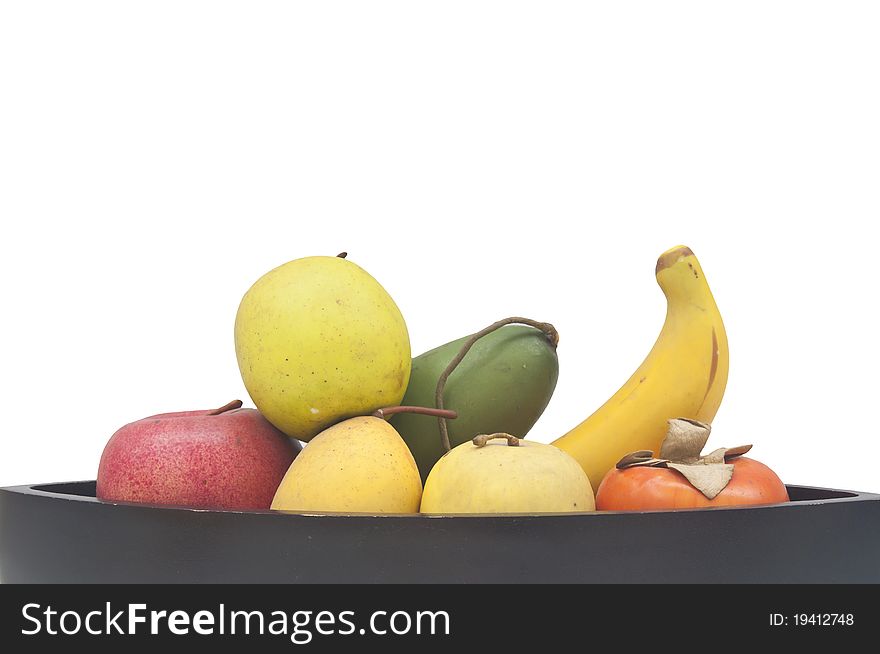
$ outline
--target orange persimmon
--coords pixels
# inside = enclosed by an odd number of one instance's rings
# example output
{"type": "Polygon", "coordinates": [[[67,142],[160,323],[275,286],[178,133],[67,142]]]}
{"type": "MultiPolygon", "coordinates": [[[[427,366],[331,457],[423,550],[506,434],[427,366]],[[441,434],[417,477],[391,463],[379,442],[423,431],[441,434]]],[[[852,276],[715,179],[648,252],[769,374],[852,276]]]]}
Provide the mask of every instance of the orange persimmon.
{"type": "Polygon", "coordinates": [[[785,502],[789,500],[787,489],[779,478],[770,468],[756,460],[740,456],[730,460],[734,467],[733,474],[728,485],[711,501],[689,482],[684,475],[673,469],[661,467],[639,466],[610,470],[602,480],[596,495],[596,509],[621,511],[664,510],[694,508],[706,508],[735,505],[755,505],[785,502]]]}

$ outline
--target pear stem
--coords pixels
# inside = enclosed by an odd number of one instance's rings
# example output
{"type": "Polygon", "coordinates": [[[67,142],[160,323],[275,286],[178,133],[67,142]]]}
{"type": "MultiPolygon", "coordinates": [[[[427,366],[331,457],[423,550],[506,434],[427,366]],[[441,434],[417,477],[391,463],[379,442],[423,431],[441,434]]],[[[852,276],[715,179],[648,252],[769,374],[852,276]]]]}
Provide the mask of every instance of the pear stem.
{"type": "MultiPolygon", "coordinates": [[[[511,324],[524,324],[543,331],[554,348],[559,344],[559,333],[552,324],[521,317],[511,317],[498,321],[475,333],[468,338],[459,351],[443,372],[438,379],[435,395],[435,404],[438,409],[443,409],[443,395],[448,378],[465,357],[475,343],[481,338],[504,326],[511,324]]],[[[451,450],[451,445],[448,432],[448,427],[444,418],[440,417],[438,421],[441,434],[441,441],[443,449],[447,452],[451,450]]]]}
{"type": "Polygon", "coordinates": [[[458,417],[457,411],[442,409],[438,409],[429,407],[409,406],[394,406],[377,409],[372,415],[379,418],[385,419],[392,415],[400,413],[409,413],[427,415],[447,419],[454,419],[458,417]]]}
{"type": "Polygon", "coordinates": [[[210,416],[219,415],[228,411],[238,409],[243,406],[243,402],[240,400],[233,400],[225,405],[216,409],[209,411],[205,414],[210,416]]]}

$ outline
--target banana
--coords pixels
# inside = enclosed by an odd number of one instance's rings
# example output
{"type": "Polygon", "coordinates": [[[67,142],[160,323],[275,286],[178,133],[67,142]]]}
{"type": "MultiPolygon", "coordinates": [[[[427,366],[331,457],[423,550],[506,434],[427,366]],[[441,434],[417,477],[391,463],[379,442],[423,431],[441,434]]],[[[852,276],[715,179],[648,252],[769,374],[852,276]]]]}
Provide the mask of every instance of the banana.
{"type": "Polygon", "coordinates": [[[710,423],[718,410],[727,382],[729,358],[727,338],[720,314],[697,258],[687,246],[677,246],[659,256],[656,268],[656,278],[667,299],[667,315],[659,336],[648,356],[626,383],[602,406],[584,421],[553,443],[576,459],[586,471],[595,492],[608,471],[626,454],[639,450],[658,451],[667,430],[667,420],[682,417],[710,423]]]}

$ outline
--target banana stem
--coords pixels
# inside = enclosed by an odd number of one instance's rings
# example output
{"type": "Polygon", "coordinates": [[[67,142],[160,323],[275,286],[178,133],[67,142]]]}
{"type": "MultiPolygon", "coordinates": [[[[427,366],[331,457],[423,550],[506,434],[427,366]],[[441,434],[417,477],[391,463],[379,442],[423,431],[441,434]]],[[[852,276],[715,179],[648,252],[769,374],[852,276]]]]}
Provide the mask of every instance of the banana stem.
{"type": "MultiPolygon", "coordinates": [[[[496,322],[470,336],[443,372],[438,379],[435,395],[435,406],[440,410],[444,409],[443,395],[448,378],[465,357],[476,342],[481,338],[504,326],[511,324],[524,324],[540,330],[544,332],[554,347],[558,346],[559,338],[558,332],[552,324],[521,317],[510,317],[496,322]]],[[[448,427],[444,418],[438,418],[443,449],[447,452],[451,450],[451,445],[448,432],[448,427]]]]}

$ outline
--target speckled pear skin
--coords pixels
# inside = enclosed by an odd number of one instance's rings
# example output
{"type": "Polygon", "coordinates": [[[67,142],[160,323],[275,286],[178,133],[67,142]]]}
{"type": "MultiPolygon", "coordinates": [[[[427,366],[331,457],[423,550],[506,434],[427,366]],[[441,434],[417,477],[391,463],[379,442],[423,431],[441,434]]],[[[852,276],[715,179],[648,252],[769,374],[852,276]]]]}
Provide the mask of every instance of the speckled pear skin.
{"type": "Polygon", "coordinates": [[[346,420],[327,429],[313,439],[294,462],[279,486],[272,504],[272,509],[301,512],[312,511],[354,513],[416,513],[419,509],[422,487],[415,461],[406,445],[392,426],[382,419],[370,416],[363,416],[346,420]]]}
{"type": "Polygon", "coordinates": [[[265,274],[250,288],[241,301],[235,320],[235,348],[242,379],[254,403],[268,420],[291,437],[307,441],[332,424],[350,417],[369,414],[382,407],[399,404],[409,382],[411,363],[409,334],[401,312],[385,289],[363,269],[344,258],[319,256],[291,261],[265,274]]]}

